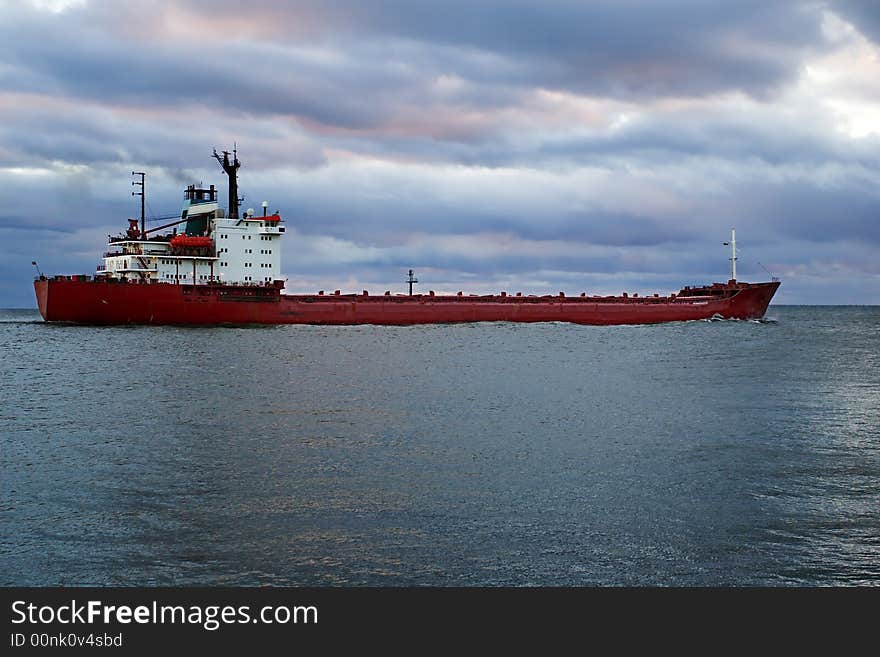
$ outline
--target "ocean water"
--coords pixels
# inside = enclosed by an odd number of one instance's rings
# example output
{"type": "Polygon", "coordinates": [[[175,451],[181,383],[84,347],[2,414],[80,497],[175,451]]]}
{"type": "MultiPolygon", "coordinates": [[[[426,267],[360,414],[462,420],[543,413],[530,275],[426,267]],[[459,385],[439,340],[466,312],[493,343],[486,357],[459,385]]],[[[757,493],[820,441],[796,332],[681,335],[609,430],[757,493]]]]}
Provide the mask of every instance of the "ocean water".
{"type": "Polygon", "coordinates": [[[773,307],[764,322],[706,321],[630,327],[594,327],[563,324],[480,324],[409,327],[103,328],[45,325],[34,311],[0,311],[0,478],[0,585],[880,585],[880,307],[773,307]]]}

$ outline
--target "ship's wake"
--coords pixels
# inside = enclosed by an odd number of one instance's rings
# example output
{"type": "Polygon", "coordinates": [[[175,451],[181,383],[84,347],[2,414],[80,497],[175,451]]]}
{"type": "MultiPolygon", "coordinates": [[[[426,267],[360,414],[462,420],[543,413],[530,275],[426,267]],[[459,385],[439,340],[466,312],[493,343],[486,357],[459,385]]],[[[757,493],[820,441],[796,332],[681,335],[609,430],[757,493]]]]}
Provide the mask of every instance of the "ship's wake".
{"type": "Polygon", "coordinates": [[[712,315],[712,317],[697,321],[712,322],[738,322],[762,324],[777,324],[778,320],[770,317],[766,317],[751,319],[726,318],[719,314],[712,315]]]}

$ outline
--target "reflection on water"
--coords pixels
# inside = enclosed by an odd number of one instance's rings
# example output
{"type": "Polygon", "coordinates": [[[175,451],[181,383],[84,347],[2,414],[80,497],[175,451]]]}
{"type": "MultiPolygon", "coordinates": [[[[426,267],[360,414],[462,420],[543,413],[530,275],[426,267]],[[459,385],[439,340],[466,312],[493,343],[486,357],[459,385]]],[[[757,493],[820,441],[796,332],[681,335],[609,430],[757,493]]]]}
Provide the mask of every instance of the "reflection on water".
{"type": "Polygon", "coordinates": [[[306,585],[877,584],[880,575],[880,308],[773,307],[770,322],[696,322],[634,327],[491,324],[411,327],[95,328],[44,325],[32,311],[0,311],[3,393],[0,404],[2,488],[0,562],[2,584],[301,584],[306,585]]]}

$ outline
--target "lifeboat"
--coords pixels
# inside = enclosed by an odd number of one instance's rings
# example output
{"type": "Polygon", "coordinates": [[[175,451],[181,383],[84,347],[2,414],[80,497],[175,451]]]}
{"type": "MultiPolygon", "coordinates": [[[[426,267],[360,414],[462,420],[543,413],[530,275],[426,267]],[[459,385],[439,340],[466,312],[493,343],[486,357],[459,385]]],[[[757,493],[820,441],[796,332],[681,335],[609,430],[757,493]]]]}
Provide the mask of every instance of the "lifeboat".
{"type": "Polygon", "coordinates": [[[170,243],[172,247],[186,247],[191,248],[196,247],[200,248],[213,246],[211,237],[203,236],[177,235],[171,239],[170,243]]]}

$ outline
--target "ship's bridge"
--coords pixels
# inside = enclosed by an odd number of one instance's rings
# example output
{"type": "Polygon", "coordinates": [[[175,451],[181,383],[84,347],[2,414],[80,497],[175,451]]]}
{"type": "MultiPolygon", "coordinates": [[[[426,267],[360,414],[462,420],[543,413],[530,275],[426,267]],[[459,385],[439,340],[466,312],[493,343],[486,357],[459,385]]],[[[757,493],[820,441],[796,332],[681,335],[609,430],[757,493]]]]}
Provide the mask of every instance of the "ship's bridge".
{"type": "Polygon", "coordinates": [[[217,191],[214,185],[210,185],[208,189],[202,188],[198,188],[194,185],[189,185],[184,192],[184,210],[191,206],[217,202],[217,191]]]}
{"type": "Polygon", "coordinates": [[[207,189],[189,185],[184,192],[184,200],[180,219],[187,219],[185,231],[187,235],[194,236],[206,235],[209,227],[209,219],[223,215],[223,211],[217,204],[217,190],[213,184],[207,189]]]}

